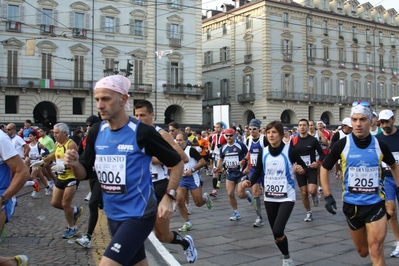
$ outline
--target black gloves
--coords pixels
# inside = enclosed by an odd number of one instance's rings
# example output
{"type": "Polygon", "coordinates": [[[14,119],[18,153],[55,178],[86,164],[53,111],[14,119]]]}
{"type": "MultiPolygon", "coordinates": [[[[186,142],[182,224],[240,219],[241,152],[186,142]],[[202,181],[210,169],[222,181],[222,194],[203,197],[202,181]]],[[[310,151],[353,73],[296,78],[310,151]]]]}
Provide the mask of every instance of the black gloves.
{"type": "Polygon", "coordinates": [[[325,197],[325,207],[327,210],[329,212],[334,215],[336,214],[336,211],[334,211],[335,208],[335,210],[337,209],[336,204],[336,202],[332,195],[328,195],[330,196],[325,197]]]}

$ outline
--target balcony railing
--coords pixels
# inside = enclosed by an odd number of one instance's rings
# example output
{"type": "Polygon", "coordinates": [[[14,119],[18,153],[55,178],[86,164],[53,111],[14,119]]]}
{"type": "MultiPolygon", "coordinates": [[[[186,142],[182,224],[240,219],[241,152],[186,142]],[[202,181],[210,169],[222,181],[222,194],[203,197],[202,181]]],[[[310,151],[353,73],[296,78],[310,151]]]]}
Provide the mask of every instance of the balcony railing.
{"type": "Polygon", "coordinates": [[[292,54],[290,53],[284,53],[283,56],[283,61],[288,62],[292,62],[292,54]]]}
{"type": "Polygon", "coordinates": [[[21,32],[21,22],[11,21],[7,21],[7,26],[6,30],[8,31],[17,32],[21,32]]]}
{"type": "Polygon", "coordinates": [[[203,94],[203,89],[199,88],[189,87],[179,87],[167,85],[167,86],[162,88],[164,88],[164,94],[167,95],[183,95],[188,97],[189,95],[198,96],[202,96],[203,94]]]}
{"type": "Polygon", "coordinates": [[[131,89],[136,95],[136,93],[138,94],[142,93],[143,94],[150,94],[152,91],[152,84],[133,84],[131,85],[131,89]]]}
{"type": "Polygon", "coordinates": [[[169,46],[179,48],[181,47],[181,39],[175,38],[170,38],[169,41],[169,46]]]}
{"type": "Polygon", "coordinates": [[[345,69],[346,68],[345,63],[345,61],[341,61],[343,60],[339,61],[339,68],[345,69]]]}
{"type": "Polygon", "coordinates": [[[308,63],[309,64],[310,64],[314,65],[315,63],[315,57],[308,57],[307,61],[308,63]]]}
{"type": "Polygon", "coordinates": [[[359,63],[353,63],[353,69],[355,70],[359,70],[359,63]]]}
{"type": "Polygon", "coordinates": [[[251,63],[252,61],[252,54],[246,54],[248,55],[244,55],[244,63],[251,63]]]}
{"type": "Polygon", "coordinates": [[[83,90],[92,90],[93,86],[91,81],[78,81],[62,79],[47,80],[47,85],[42,79],[25,77],[17,78],[0,77],[0,86],[4,87],[15,88],[35,88],[39,89],[58,90],[76,90],[74,89],[83,90]]]}
{"type": "Polygon", "coordinates": [[[41,34],[49,34],[54,33],[54,26],[52,25],[47,25],[43,24],[40,26],[40,30],[41,34]]]}
{"type": "Polygon", "coordinates": [[[331,66],[331,60],[329,59],[324,59],[323,64],[324,66],[329,67],[331,66]]]}
{"type": "Polygon", "coordinates": [[[82,38],[86,38],[87,36],[87,30],[82,28],[74,28],[73,31],[73,37],[82,38]]]}
{"type": "Polygon", "coordinates": [[[377,105],[382,106],[392,106],[399,107],[399,103],[397,100],[396,102],[389,98],[388,99],[382,98],[384,99],[378,98],[379,99],[363,97],[345,96],[336,95],[316,94],[309,94],[289,92],[273,91],[267,91],[266,95],[266,99],[269,101],[273,100],[301,102],[310,103],[308,102],[315,103],[344,104],[351,104],[356,101],[363,100],[368,101],[373,106],[377,105]]]}
{"type": "Polygon", "coordinates": [[[244,93],[242,94],[238,94],[237,97],[237,101],[240,103],[252,102],[252,104],[255,100],[255,93],[244,93]]]}

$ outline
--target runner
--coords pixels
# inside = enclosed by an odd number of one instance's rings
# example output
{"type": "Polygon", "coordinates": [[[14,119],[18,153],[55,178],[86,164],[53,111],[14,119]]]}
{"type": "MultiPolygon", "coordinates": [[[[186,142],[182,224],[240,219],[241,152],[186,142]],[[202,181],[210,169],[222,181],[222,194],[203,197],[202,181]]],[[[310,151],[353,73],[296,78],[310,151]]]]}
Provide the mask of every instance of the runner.
{"type": "MultiPolygon", "coordinates": [[[[226,144],[226,139],[223,133],[222,132],[223,128],[222,126],[222,122],[217,122],[215,125],[215,131],[211,138],[209,142],[209,149],[211,152],[211,167],[212,169],[216,169],[217,167],[217,163],[220,157],[220,149],[222,145],[226,144]]],[[[216,189],[220,188],[221,184],[221,177],[223,169],[222,168],[218,168],[219,170],[215,171],[211,171],[213,172],[213,177],[212,181],[213,185],[213,189],[210,193],[209,192],[210,196],[216,197],[217,195],[217,191],[216,189]]]]}

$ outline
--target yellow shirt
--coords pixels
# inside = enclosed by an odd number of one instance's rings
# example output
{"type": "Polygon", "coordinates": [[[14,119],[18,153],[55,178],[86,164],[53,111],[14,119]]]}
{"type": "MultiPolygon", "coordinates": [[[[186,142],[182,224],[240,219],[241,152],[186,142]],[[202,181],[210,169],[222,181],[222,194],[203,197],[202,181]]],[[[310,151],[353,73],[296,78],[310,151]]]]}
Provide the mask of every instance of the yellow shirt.
{"type": "Polygon", "coordinates": [[[59,164],[64,165],[64,170],[62,171],[57,172],[58,175],[58,179],[61,180],[73,179],[75,178],[73,173],[71,169],[66,167],[64,163],[64,154],[67,149],[69,144],[69,143],[73,140],[69,139],[68,140],[62,147],[61,144],[57,142],[56,144],[55,153],[56,163],[59,164]]]}

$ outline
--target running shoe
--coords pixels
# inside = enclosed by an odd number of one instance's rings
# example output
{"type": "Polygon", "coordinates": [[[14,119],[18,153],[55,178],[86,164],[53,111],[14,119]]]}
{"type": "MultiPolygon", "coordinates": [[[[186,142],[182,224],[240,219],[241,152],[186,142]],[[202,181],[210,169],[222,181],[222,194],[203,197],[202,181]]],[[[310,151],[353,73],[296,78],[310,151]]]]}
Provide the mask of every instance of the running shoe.
{"type": "Polygon", "coordinates": [[[32,198],[37,199],[39,197],[39,193],[37,191],[33,191],[31,195],[32,198]]]}
{"type": "Polygon", "coordinates": [[[194,245],[194,242],[191,236],[189,235],[187,235],[183,238],[189,243],[189,247],[185,250],[184,251],[184,255],[185,253],[188,262],[190,263],[194,263],[197,259],[198,256],[197,251],[194,245]]]}
{"type": "Polygon", "coordinates": [[[173,202],[173,212],[176,212],[177,210],[177,206],[176,202],[173,202]]]}
{"type": "Polygon", "coordinates": [[[65,233],[63,234],[63,238],[66,239],[68,239],[74,237],[76,233],[76,229],[75,228],[71,228],[67,227],[67,229],[65,233]]]}
{"type": "Polygon", "coordinates": [[[312,202],[314,207],[318,207],[319,203],[319,200],[318,195],[312,196],[311,194],[312,202]]]}
{"type": "Polygon", "coordinates": [[[45,188],[45,194],[46,196],[50,196],[52,194],[52,190],[49,186],[49,188],[45,188]]]}
{"type": "Polygon", "coordinates": [[[264,225],[263,219],[262,219],[258,217],[255,221],[253,225],[253,227],[260,227],[264,225]]]}
{"type": "Polygon", "coordinates": [[[248,191],[248,195],[247,200],[250,206],[253,205],[253,196],[251,192],[251,191],[248,190],[247,193],[248,191]]]}
{"type": "Polygon", "coordinates": [[[193,229],[193,225],[191,223],[189,224],[186,222],[185,222],[182,227],[177,230],[180,232],[184,232],[191,231],[193,229]]]}
{"type": "Polygon", "coordinates": [[[85,248],[91,248],[91,243],[92,243],[90,238],[86,235],[85,235],[80,238],[76,239],[76,241],[75,242],[85,248]]]}
{"type": "Polygon", "coordinates": [[[234,211],[232,216],[230,217],[230,221],[235,221],[241,219],[241,215],[240,215],[239,211],[234,211]]]}
{"type": "Polygon", "coordinates": [[[14,258],[17,262],[17,266],[27,266],[29,261],[29,258],[25,255],[17,255],[15,256],[14,257],[14,258]]]}
{"type": "Polygon", "coordinates": [[[81,216],[83,214],[84,210],[84,208],[79,206],[78,205],[77,210],[74,214],[74,225],[78,224],[81,216]]]}
{"type": "Polygon", "coordinates": [[[218,189],[220,189],[221,185],[221,183],[222,182],[218,181],[216,187],[218,189]]]}
{"type": "Polygon", "coordinates": [[[190,216],[192,213],[192,206],[190,204],[186,204],[187,212],[190,216]]]}
{"type": "Polygon", "coordinates": [[[49,188],[53,189],[55,185],[54,181],[51,179],[49,181],[48,179],[48,184],[49,188]]]}
{"type": "Polygon", "coordinates": [[[209,195],[213,197],[217,197],[217,193],[216,189],[213,189],[212,192],[209,193],[209,195]]]}
{"type": "Polygon", "coordinates": [[[307,213],[307,214],[304,220],[306,222],[311,222],[313,219],[312,212],[310,211],[308,212],[307,213]]]}
{"type": "Polygon", "coordinates": [[[390,256],[392,257],[396,257],[399,258],[399,242],[397,242],[395,250],[391,252],[390,256]]]}
{"type": "Polygon", "coordinates": [[[89,192],[85,198],[84,200],[86,201],[90,201],[91,195],[92,197],[92,192],[89,192]]]}
{"type": "Polygon", "coordinates": [[[41,191],[40,190],[40,186],[38,180],[35,178],[33,181],[35,182],[33,186],[34,190],[37,192],[41,191]]]}
{"type": "Polygon", "coordinates": [[[290,259],[283,259],[282,266],[294,266],[294,262],[293,262],[292,258],[288,258],[290,259]]]}
{"type": "Polygon", "coordinates": [[[209,194],[205,192],[203,195],[203,197],[204,197],[206,201],[205,203],[208,209],[211,210],[213,206],[213,202],[210,198],[209,194]]]}

